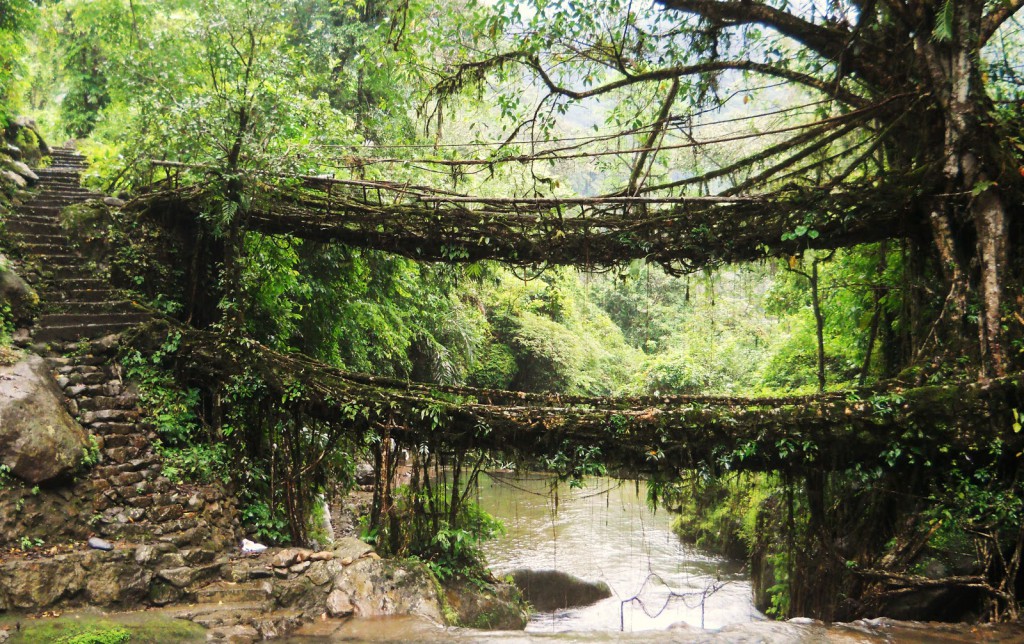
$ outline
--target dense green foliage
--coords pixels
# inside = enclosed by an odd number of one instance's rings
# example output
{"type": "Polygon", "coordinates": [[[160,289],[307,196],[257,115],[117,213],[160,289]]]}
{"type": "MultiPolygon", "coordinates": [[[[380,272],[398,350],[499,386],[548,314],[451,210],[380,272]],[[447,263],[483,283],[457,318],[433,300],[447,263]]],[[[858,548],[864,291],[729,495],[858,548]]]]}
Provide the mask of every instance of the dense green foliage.
{"type": "MultiPolygon", "coordinates": [[[[860,16],[861,3],[832,3],[793,34],[723,16],[684,17],[661,9],[743,4],[676,0],[640,7],[617,0],[459,3],[305,0],[131,0],[0,0],[0,125],[17,105],[28,105],[54,140],[79,137],[92,162],[89,185],[110,192],[203,189],[198,213],[120,210],[88,206],[64,215],[90,253],[161,313],[236,341],[304,355],[344,370],[442,385],[590,395],[779,394],[848,389],[894,379],[937,381],[1006,370],[998,351],[1005,336],[1009,364],[1024,355],[1021,317],[1010,310],[1014,283],[993,300],[982,290],[985,231],[969,232],[933,249],[925,226],[881,242],[825,247],[813,213],[794,215],[770,242],[790,249],[756,265],[668,265],[623,262],[608,271],[494,264],[428,264],[374,250],[252,230],[246,224],[262,194],[311,182],[310,174],[357,182],[367,191],[425,185],[438,194],[532,197],[741,194],[755,189],[772,198],[798,187],[828,194],[860,189],[866,202],[896,184],[924,201],[938,195],[970,195],[968,209],[1013,189],[1019,158],[1020,36],[1002,33],[977,57],[986,114],[995,125],[1000,173],[938,182],[940,157],[922,157],[927,141],[897,138],[923,98],[876,117],[867,105],[921,95],[919,78],[910,72],[886,85],[866,62],[827,55],[832,44],[811,37],[860,16]],[[531,158],[545,141],[565,154],[531,158]],[[757,62],[723,60],[741,52],[757,62]],[[158,158],[190,166],[153,165],[158,158]]],[[[122,357],[156,423],[167,474],[180,479],[229,482],[241,491],[243,517],[251,533],[269,542],[313,541],[320,500],[351,488],[357,460],[374,462],[377,482],[367,533],[384,553],[421,557],[441,576],[480,572],[478,543],[499,530],[467,497],[488,455],[452,453],[439,443],[412,446],[412,483],[393,490],[400,428],[386,421],[388,402],[324,399],[339,412],[333,423],[305,408],[302,376],[249,369],[214,382],[191,380],[176,367],[180,336],[173,333],[122,357]]],[[[763,566],[772,614],[840,614],[794,584],[797,574],[833,578],[832,590],[872,590],[857,572],[896,552],[905,568],[948,557],[969,541],[985,551],[981,573],[995,586],[992,614],[1010,607],[1020,562],[1000,559],[1015,547],[1021,510],[1015,463],[937,473],[894,441],[890,466],[912,471],[913,499],[889,505],[876,491],[905,481],[889,471],[827,472],[827,464],[745,480],[707,463],[685,487],[672,480],[654,488],[683,513],[678,529],[700,545],[754,555],[763,566]],[[831,540],[841,530],[854,536],[839,560],[831,540]]],[[[599,455],[556,453],[540,464],[567,475],[600,471],[599,455]]],[[[942,49],[967,38],[937,13],[925,47],[942,49]]],[[[865,39],[892,33],[898,20],[867,2],[865,39]]],[[[453,422],[441,410],[425,409],[424,420],[440,430],[453,422]]],[[[982,216],[964,209],[954,219],[965,229],[982,216]]],[[[881,415],[900,402],[872,398],[881,415]]],[[[784,14],[790,2],[756,3],[784,14]]],[[[445,259],[470,257],[453,245],[445,259]]]]}
{"type": "Polygon", "coordinates": [[[23,52],[23,42],[24,32],[31,24],[34,17],[35,6],[32,0],[3,0],[0,4],[0,128],[5,127],[14,114],[12,110],[15,97],[15,86],[21,66],[21,56],[23,52]]]}

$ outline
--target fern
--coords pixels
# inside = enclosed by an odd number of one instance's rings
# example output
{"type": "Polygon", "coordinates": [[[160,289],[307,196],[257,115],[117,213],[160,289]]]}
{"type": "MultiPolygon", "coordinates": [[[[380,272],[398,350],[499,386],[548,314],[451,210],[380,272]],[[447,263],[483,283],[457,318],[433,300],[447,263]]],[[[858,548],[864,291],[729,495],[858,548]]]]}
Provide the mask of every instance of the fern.
{"type": "Polygon", "coordinates": [[[938,42],[948,42],[953,39],[954,23],[954,8],[952,0],[946,0],[942,8],[937,15],[935,24],[932,34],[932,38],[938,42]]]}

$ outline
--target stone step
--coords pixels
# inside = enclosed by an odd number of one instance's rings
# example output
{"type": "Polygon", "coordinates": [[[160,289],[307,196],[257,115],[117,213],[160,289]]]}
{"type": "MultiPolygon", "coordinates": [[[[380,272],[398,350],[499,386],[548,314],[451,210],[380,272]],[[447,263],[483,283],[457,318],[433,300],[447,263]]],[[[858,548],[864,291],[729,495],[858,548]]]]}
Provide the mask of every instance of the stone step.
{"type": "Polygon", "coordinates": [[[79,201],[90,198],[102,198],[101,194],[85,189],[72,186],[52,186],[41,190],[25,205],[30,205],[41,202],[48,201],[79,201]]]}
{"type": "Polygon", "coordinates": [[[16,216],[9,219],[5,222],[5,228],[9,233],[29,234],[60,235],[64,233],[63,229],[55,219],[40,220],[30,219],[20,216],[16,216]]]}
{"type": "Polygon", "coordinates": [[[44,195],[53,195],[66,194],[70,195],[85,194],[91,194],[98,195],[99,193],[89,188],[80,185],[77,179],[70,179],[58,179],[42,183],[36,193],[37,196],[44,195]]]}
{"type": "Polygon", "coordinates": [[[50,242],[41,242],[34,239],[31,241],[22,241],[20,245],[26,253],[37,256],[50,256],[57,257],[69,254],[70,248],[66,241],[54,243],[50,242]]]}
{"type": "Polygon", "coordinates": [[[84,155],[76,149],[72,147],[68,147],[66,146],[51,148],[49,156],[54,159],[63,158],[79,158],[84,160],[84,155]]]}
{"type": "Polygon", "coordinates": [[[75,387],[83,385],[102,385],[110,379],[110,374],[103,370],[97,370],[96,372],[78,371],[71,372],[64,369],[57,369],[58,375],[57,380],[59,385],[63,388],[75,387]]]}
{"type": "MultiPolygon", "coordinates": [[[[87,279],[95,276],[98,271],[94,268],[80,264],[78,265],[56,265],[50,266],[42,265],[42,270],[48,279],[54,281],[76,280],[87,279]]],[[[80,257],[79,262],[85,262],[80,257]]]]}
{"type": "Polygon", "coordinates": [[[36,170],[37,175],[41,176],[79,176],[83,166],[64,163],[59,164],[55,164],[42,168],[36,170]]]}
{"type": "Polygon", "coordinates": [[[78,189],[81,188],[79,173],[57,174],[38,173],[41,180],[41,191],[52,191],[61,188],[69,187],[78,189]]]}
{"type": "Polygon", "coordinates": [[[270,598],[272,591],[272,585],[266,581],[250,581],[248,582],[217,582],[196,591],[197,602],[201,604],[232,604],[264,601],[270,598]]]}
{"type": "Polygon", "coordinates": [[[17,208],[20,215],[30,214],[41,215],[48,215],[56,218],[59,214],[63,206],[56,204],[50,204],[48,200],[44,201],[40,200],[27,203],[17,208]]]}
{"type": "Polygon", "coordinates": [[[151,317],[148,313],[141,311],[134,311],[130,312],[123,312],[105,313],[101,312],[91,313],[57,313],[41,315],[36,323],[41,327],[56,327],[76,324],[87,325],[96,325],[126,323],[136,324],[147,320],[151,317]]]}
{"type": "Polygon", "coordinates": [[[173,609],[172,614],[177,618],[191,621],[212,628],[245,623],[267,612],[267,607],[265,601],[259,600],[258,601],[227,603],[199,603],[173,609]]]}
{"type": "Polygon", "coordinates": [[[49,167],[64,163],[75,163],[83,166],[85,162],[85,157],[76,151],[51,151],[52,153],[48,155],[51,160],[51,165],[49,167]]]}
{"type": "MultiPolygon", "coordinates": [[[[169,504],[167,505],[154,505],[146,510],[146,516],[149,521],[160,524],[177,521],[183,517],[185,510],[181,504],[169,504]]],[[[178,524],[174,529],[181,527],[178,524]]],[[[140,461],[146,459],[136,459],[140,461]]]]}
{"type": "Polygon", "coordinates": [[[55,214],[28,212],[22,212],[11,218],[10,223],[19,222],[44,224],[58,227],[59,231],[64,229],[60,226],[59,217],[55,214]]]}
{"type": "Polygon", "coordinates": [[[84,396],[77,399],[79,410],[84,411],[113,410],[130,410],[136,408],[138,401],[137,396],[129,394],[122,394],[117,396],[111,396],[101,395],[93,397],[88,397],[84,396]]]}
{"type": "Polygon", "coordinates": [[[22,208],[41,207],[57,207],[62,209],[70,205],[81,203],[98,198],[90,193],[77,193],[73,194],[55,193],[53,194],[41,195],[37,197],[30,202],[25,204],[22,208]]]}
{"type": "Polygon", "coordinates": [[[80,345],[67,344],[64,348],[66,352],[77,352],[94,356],[107,356],[108,358],[104,364],[107,372],[111,374],[112,378],[119,379],[121,375],[121,371],[120,367],[110,362],[109,357],[115,353],[120,342],[120,334],[113,334],[95,339],[89,342],[88,347],[84,348],[80,345]]]}
{"type": "MultiPolygon", "coordinates": [[[[93,303],[100,304],[117,301],[122,296],[120,292],[110,288],[96,289],[63,289],[58,285],[49,285],[39,290],[45,301],[61,307],[82,304],[93,303]]],[[[70,309],[66,312],[75,312],[70,309]]]]}
{"type": "Polygon", "coordinates": [[[109,284],[106,280],[92,276],[83,278],[69,279],[51,282],[40,290],[45,293],[50,293],[74,291],[87,291],[110,290],[109,284]]]}
{"type": "Polygon", "coordinates": [[[55,184],[42,187],[35,195],[35,200],[48,199],[73,198],[87,197],[96,198],[102,198],[101,194],[91,190],[70,184],[55,184]]]}
{"type": "Polygon", "coordinates": [[[131,301],[111,299],[98,300],[48,300],[47,304],[52,308],[51,313],[72,314],[109,314],[136,313],[141,311],[131,301]]]}
{"type": "Polygon", "coordinates": [[[141,430],[140,423],[106,422],[93,422],[92,427],[93,431],[104,436],[122,436],[135,434],[141,430]]]}
{"type": "Polygon", "coordinates": [[[9,231],[13,238],[24,247],[36,245],[46,245],[60,247],[64,249],[68,249],[70,245],[70,241],[67,236],[56,232],[44,233],[34,232],[26,233],[19,231],[9,231]]]}
{"type": "MultiPolygon", "coordinates": [[[[146,437],[135,434],[110,434],[104,436],[104,450],[108,452],[116,448],[127,447],[134,447],[138,448],[145,447],[145,443],[148,443],[146,437]]],[[[155,458],[149,465],[159,462],[155,458]]]]}
{"type": "Polygon", "coordinates": [[[37,175],[41,177],[42,187],[63,186],[81,187],[81,168],[75,168],[67,166],[62,166],[54,170],[44,171],[37,171],[37,175]]]}
{"type": "Polygon", "coordinates": [[[65,252],[43,253],[34,255],[33,259],[37,260],[40,266],[44,271],[50,268],[69,267],[79,267],[86,268],[82,265],[87,261],[82,256],[68,252],[68,248],[63,248],[65,252]]]}
{"type": "Polygon", "coordinates": [[[207,635],[208,641],[243,642],[251,642],[274,639],[286,636],[291,632],[301,627],[306,620],[304,611],[294,609],[262,611],[250,609],[244,612],[252,615],[233,624],[226,623],[208,627],[207,635]]]}
{"type": "Polygon", "coordinates": [[[70,162],[62,162],[62,163],[51,165],[45,168],[42,168],[36,171],[38,175],[43,176],[43,172],[50,176],[67,177],[73,177],[77,178],[84,171],[85,167],[83,164],[70,162]]]}
{"type": "Polygon", "coordinates": [[[67,181],[44,181],[44,183],[39,184],[39,188],[29,202],[46,199],[50,200],[68,197],[75,198],[85,195],[92,195],[97,194],[92,191],[79,185],[76,180],[75,182],[67,181]]]}
{"type": "MultiPolygon", "coordinates": [[[[72,384],[69,382],[64,388],[65,395],[70,398],[79,399],[90,399],[103,396],[117,396],[121,394],[122,390],[122,385],[115,380],[113,386],[108,382],[89,384],[72,384]]],[[[117,445],[108,445],[112,447],[117,445]]]]}
{"type": "Polygon", "coordinates": [[[89,365],[80,363],[76,361],[72,361],[56,369],[56,372],[61,375],[80,374],[106,373],[108,369],[95,365],[89,365]]]}
{"type": "Polygon", "coordinates": [[[132,328],[139,323],[135,321],[87,325],[75,325],[38,328],[33,335],[34,340],[39,342],[72,341],[83,339],[95,339],[116,333],[120,333],[132,328]]]}
{"type": "Polygon", "coordinates": [[[57,164],[66,163],[74,163],[78,165],[84,166],[85,160],[85,156],[75,151],[69,151],[51,150],[49,157],[52,161],[51,167],[57,164]]]}
{"type": "Polygon", "coordinates": [[[94,412],[84,412],[81,417],[81,422],[88,424],[96,423],[117,424],[132,423],[138,420],[139,416],[139,412],[128,410],[102,410],[94,412]]]}
{"type": "MultiPolygon", "coordinates": [[[[130,495],[150,495],[153,490],[151,482],[159,472],[162,461],[150,449],[151,445],[145,437],[133,437],[142,440],[141,446],[133,445],[129,448],[134,455],[129,457],[125,462],[115,465],[117,472],[113,477],[120,481],[119,485],[124,488],[124,492],[130,495]]],[[[168,507],[175,504],[174,499],[169,499],[167,494],[153,495],[149,507],[168,507]]],[[[180,511],[176,510],[168,514],[162,521],[172,520],[182,517],[184,513],[183,506],[180,511]]]]}
{"type": "Polygon", "coordinates": [[[77,347],[78,350],[73,355],[53,356],[44,358],[54,371],[64,374],[69,373],[80,368],[87,368],[92,371],[96,371],[98,366],[100,370],[109,370],[109,358],[101,355],[81,351],[81,347],[77,347]]]}

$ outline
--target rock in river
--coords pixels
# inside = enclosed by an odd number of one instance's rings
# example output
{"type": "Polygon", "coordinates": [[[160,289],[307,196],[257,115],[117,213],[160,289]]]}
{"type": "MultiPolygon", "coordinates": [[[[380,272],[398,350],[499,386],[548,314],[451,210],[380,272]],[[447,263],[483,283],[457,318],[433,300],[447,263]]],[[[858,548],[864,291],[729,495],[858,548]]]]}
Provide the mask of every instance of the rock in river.
{"type": "Polygon", "coordinates": [[[611,596],[610,588],[604,582],[589,582],[560,571],[519,569],[512,573],[513,581],[521,590],[525,599],[539,612],[548,612],[568,608],[589,605],[611,596]]]}

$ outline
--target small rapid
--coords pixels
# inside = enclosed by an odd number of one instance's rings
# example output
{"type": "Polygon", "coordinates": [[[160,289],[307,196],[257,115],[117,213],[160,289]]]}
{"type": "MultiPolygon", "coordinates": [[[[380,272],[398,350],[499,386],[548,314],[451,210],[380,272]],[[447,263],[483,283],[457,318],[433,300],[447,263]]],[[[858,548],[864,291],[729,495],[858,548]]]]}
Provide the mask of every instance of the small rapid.
{"type": "Polygon", "coordinates": [[[517,569],[556,570],[590,581],[607,583],[612,596],[589,606],[534,614],[526,630],[530,632],[599,631],[629,632],[666,628],[681,621],[693,627],[713,629],[764,618],[752,605],[750,581],[740,564],[705,554],[681,542],[670,528],[671,515],[665,509],[653,510],[647,504],[646,484],[603,478],[589,478],[576,488],[560,482],[553,476],[538,474],[506,474],[497,472],[480,478],[478,504],[505,524],[506,534],[483,547],[490,567],[499,576],[517,569]]]}

